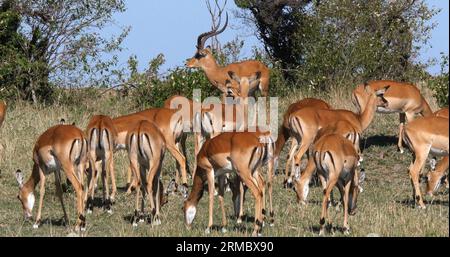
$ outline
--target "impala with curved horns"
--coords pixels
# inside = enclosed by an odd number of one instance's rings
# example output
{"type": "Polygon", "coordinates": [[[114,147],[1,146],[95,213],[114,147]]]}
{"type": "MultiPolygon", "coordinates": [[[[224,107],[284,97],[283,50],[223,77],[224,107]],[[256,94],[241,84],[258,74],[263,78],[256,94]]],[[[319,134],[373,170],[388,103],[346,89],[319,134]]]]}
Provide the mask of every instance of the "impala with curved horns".
{"type": "MultiPolygon", "coordinates": [[[[250,86],[249,92],[255,92],[257,88],[260,90],[262,96],[268,96],[269,92],[269,83],[270,71],[267,66],[260,62],[255,60],[249,60],[230,64],[226,66],[222,67],[219,66],[209,47],[205,48],[205,43],[208,39],[221,33],[225,30],[228,24],[228,15],[227,13],[225,25],[219,30],[220,25],[214,30],[203,33],[198,37],[195,56],[186,61],[186,66],[190,68],[201,68],[205,73],[210,83],[227,95],[227,90],[224,86],[231,82],[229,72],[232,72],[240,77],[250,77],[258,72],[262,73],[259,80],[253,82],[250,86]]],[[[232,85],[237,88],[239,85],[232,85]]]]}

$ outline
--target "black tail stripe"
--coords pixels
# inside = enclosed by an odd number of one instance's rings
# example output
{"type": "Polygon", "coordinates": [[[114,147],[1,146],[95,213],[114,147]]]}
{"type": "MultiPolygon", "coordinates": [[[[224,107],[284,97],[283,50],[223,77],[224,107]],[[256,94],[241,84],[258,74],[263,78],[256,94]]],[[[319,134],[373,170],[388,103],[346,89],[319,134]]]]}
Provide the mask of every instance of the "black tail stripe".
{"type": "Polygon", "coordinates": [[[329,151],[325,152],[328,153],[330,157],[334,170],[336,170],[336,167],[334,159],[332,153],[329,151]]]}

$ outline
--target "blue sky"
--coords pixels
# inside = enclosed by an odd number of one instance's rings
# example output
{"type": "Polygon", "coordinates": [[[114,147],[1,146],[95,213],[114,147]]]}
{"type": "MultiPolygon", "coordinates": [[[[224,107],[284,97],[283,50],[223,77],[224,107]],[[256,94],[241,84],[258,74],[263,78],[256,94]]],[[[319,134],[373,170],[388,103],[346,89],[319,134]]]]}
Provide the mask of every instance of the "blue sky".
{"type": "MultiPolygon", "coordinates": [[[[120,64],[125,65],[129,56],[133,54],[138,56],[140,71],[147,66],[149,60],[161,53],[165,54],[166,62],[161,71],[183,65],[185,60],[194,54],[197,36],[201,33],[210,29],[210,17],[207,11],[205,1],[201,0],[125,0],[127,8],[126,12],[115,15],[116,25],[104,30],[105,35],[117,32],[120,26],[132,26],[132,30],[124,43],[125,49],[120,55],[120,64]]],[[[439,57],[441,52],[449,53],[449,0],[427,0],[430,6],[443,9],[432,21],[439,24],[432,34],[431,48],[423,49],[420,58],[424,60],[430,57],[439,57]]],[[[250,31],[237,21],[232,19],[230,27],[218,38],[222,43],[227,42],[238,36],[246,42],[241,55],[250,56],[252,47],[260,44],[250,31]]],[[[227,8],[230,14],[236,7],[233,0],[228,0],[227,8]]],[[[439,65],[429,68],[430,72],[435,73],[439,71],[439,65]]]]}

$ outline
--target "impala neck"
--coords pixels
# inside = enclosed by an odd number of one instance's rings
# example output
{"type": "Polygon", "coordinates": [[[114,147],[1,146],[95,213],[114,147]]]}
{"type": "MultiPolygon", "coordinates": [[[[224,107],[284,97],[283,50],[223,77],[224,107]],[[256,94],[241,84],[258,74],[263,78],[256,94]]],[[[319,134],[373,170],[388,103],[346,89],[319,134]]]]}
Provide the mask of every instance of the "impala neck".
{"type": "Polygon", "coordinates": [[[29,192],[33,192],[36,186],[39,182],[40,181],[39,168],[37,164],[34,164],[33,167],[32,173],[28,180],[24,184],[22,188],[22,190],[25,190],[29,192]]]}
{"type": "Polygon", "coordinates": [[[422,97],[422,115],[425,117],[434,115],[433,114],[433,112],[430,107],[427,101],[422,97]]]}
{"type": "Polygon", "coordinates": [[[206,176],[203,176],[204,170],[200,169],[202,168],[197,167],[195,174],[195,177],[194,177],[192,190],[188,197],[186,201],[187,202],[189,203],[189,206],[193,206],[195,207],[197,206],[200,199],[202,198],[203,194],[203,186],[205,179],[202,178],[206,176]]]}
{"type": "Polygon", "coordinates": [[[212,53],[207,60],[205,60],[201,67],[204,71],[210,82],[215,85],[216,83],[216,81],[221,81],[220,77],[219,77],[221,73],[220,72],[221,67],[217,64],[217,62],[213,56],[212,53]]]}
{"type": "Polygon", "coordinates": [[[369,99],[365,109],[364,110],[358,117],[359,120],[361,125],[361,132],[367,129],[368,125],[369,126],[373,119],[375,115],[376,109],[377,107],[375,101],[376,103],[376,95],[372,94],[369,97],[369,99]]]}

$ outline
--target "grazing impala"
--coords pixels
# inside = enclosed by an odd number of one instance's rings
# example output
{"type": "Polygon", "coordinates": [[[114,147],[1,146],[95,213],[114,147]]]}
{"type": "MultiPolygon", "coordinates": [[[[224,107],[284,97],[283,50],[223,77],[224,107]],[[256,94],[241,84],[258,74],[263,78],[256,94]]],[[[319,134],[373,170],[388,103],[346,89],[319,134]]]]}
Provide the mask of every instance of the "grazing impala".
{"type": "MultiPolygon", "coordinates": [[[[302,156],[304,155],[314,140],[319,130],[324,127],[340,120],[344,120],[350,123],[357,133],[361,134],[370,124],[373,119],[378,102],[377,98],[382,96],[388,87],[375,91],[367,85],[364,88],[363,94],[361,94],[361,99],[364,99],[367,104],[363,112],[359,114],[356,114],[347,110],[329,110],[310,108],[304,108],[297,111],[290,115],[289,122],[292,133],[300,144],[299,149],[295,155],[294,159],[295,163],[295,169],[299,169],[302,156]]],[[[287,182],[292,182],[293,172],[287,182]]]]}
{"type": "Polygon", "coordinates": [[[436,191],[440,185],[441,181],[449,167],[449,120],[441,117],[430,116],[415,120],[406,125],[403,131],[403,140],[413,153],[414,157],[414,160],[409,169],[409,174],[413,188],[413,198],[416,204],[418,204],[420,208],[425,208],[420,189],[419,182],[420,173],[425,164],[427,158],[430,153],[434,156],[443,156],[443,158],[437,165],[435,170],[428,173],[427,193],[432,195],[434,191],[436,191]]]}
{"type": "MultiPolygon", "coordinates": [[[[291,130],[289,124],[289,118],[291,114],[303,108],[309,107],[319,109],[331,109],[331,106],[323,100],[312,98],[306,98],[290,105],[285,113],[283,117],[283,122],[279,130],[278,137],[276,143],[275,152],[274,156],[275,168],[276,169],[278,161],[279,156],[286,142],[291,136],[291,130]]],[[[298,147],[298,143],[295,138],[292,141],[290,149],[288,153],[285,170],[285,176],[286,176],[284,184],[286,185],[288,179],[290,175],[289,165],[293,165],[293,156],[298,147]]]]}
{"type": "MultiPolygon", "coordinates": [[[[183,207],[186,225],[190,227],[196,215],[198,203],[203,194],[203,185],[206,180],[208,182],[209,202],[209,219],[207,231],[208,234],[213,224],[214,181],[214,177],[235,171],[241,180],[251,191],[255,199],[255,225],[253,233],[254,236],[259,235],[261,231],[263,219],[264,187],[265,182],[261,173],[261,167],[269,162],[269,174],[273,166],[273,144],[268,133],[254,132],[244,132],[238,133],[234,132],[232,133],[223,133],[212,139],[206,141],[200,151],[196,170],[192,190],[183,207]],[[261,143],[265,141],[269,143],[261,143]]],[[[226,225],[226,217],[223,213],[222,218],[222,223],[223,229],[226,225]]],[[[219,198],[222,211],[224,213],[223,200],[223,196],[219,198]]]]}
{"type": "Polygon", "coordinates": [[[0,129],[2,125],[5,118],[7,107],[6,102],[2,101],[0,103],[0,129]]]}
{"type": "Polygon", "coordinates": [[[328,227],[331,227],[331,222],[328,213],[328,208],[330,200],[330,194],[336,185],[339,189],[344,207],[344,233],[348,234],[350,229],[348,222],[348,214],[354,215],[356,211],[356,204],[359,191],[359,182],[358,173],[356,169],[359,164],[359,156],[351,142],[342,136],[337,134],[327,134],[318,139],[313,148],[312,157],[316,165],[318,174],[324,186],[321,218],[320,219],[320,235],[324,235],[326,231],[325,223],[328,219],[328,227]]]}
{"type": "Polygon", "coordinates": [[[99,175],[99,170],[101,170],[101,174],[103,186],[103,202],[104,208],[107,212],[112,213],[111,206],[115,199],[116,190],[117,190],[115,177],[113,153],[116,146],[115,140],[117,137],[117,132],[110,117],[102,115],[96,115],[91,118],[86,130],[86,134],[88,138],[89,150],[89,172],[90,180],[88,190],[87,209],[88,213],[92,213],[95,188],[99,175]],[[109,193],[109,179],[111,179],[112,189],[111,196],[109,193]],[[99,164],[101,168],[98,168],[99,164]]]}
{"type": "MultiPolygon", "coordinates": [[[[154,122],[163,135],[165,140],[167,149],[177,161],[176,183],[179,184],[179,173],[181,172],[182,187],[180,185],[180,190],[185,196],[187,192],[187,164],[185,155],[181,153],[186,151],[181,149],[187,136],[183,132],[186,123],[183,123],[183,116],[177,112],[180,110],[161,108],[152,108],[154,109],[149,109],[139,112],[123,116],[113,119],[113,123],[116,128],[118,134],[116,142],[117,144],[117,149],[126,149],[126,137],[129,131],[135,128],[140,121],[145,120],[154,122]]],[[[131,184],[131,171],[129,168],[127,181],[130,185],[128,192],[130,194],[131,187],[135,185],[136,181],[135,179],[131,184]]]]}
{"type": "MultiPolygon", "coordinates": [[[[418,114],[425,117],[433,114],[427,102],[423,97],[418,89],[413,85],[408,83],[385,80],[378,81],[373,81],[368,83],[369,87],[376,91],[387,87],[389,88],[380,99],[385,103],[383,105],[377,107],[377,113],[400,113],[399,137],[398,144],[398,150],[403,154],[402,137],[402,132],[406,121],[410,122],[416,118],[414,117],[418,114]]],[[[363,112],[367,105],[367,101],[363,98],[365,86],[361,85],[355,89],[352,95],[352,99],[359,112],[363,112]]]]}
{"type": "Polygon", "coordinates": [[[31,176],[26,183],[23,183],[23,176],[21,171],[17,170],[15,174],[19,187],[19,192],[18,196],[23,208],[25,218],[32,218],[32,212],[35,201],[34,188],[40,182],[40,195],[38,211],[33,227],[38,228],[41,221],[41,214],[45,190],[46,177],[55,171],[55,176],[56,192],[61,203],[64,214],[64,220],[68,225],[68,219],[63,199],[61,184],[60,170],[62,169],[72,185],[76,193],[77,205],[77,215],[76,230],[85,230],[84,200],[84,180],[83,176],[88,159],[87,154],[88,145],[83,132],[75,126],[65,125],[58,125],[50,128],[39,137],[33,149],[33,161],[34,163],[31,176]]]}
{"type": "MultiPolygon", "coordinates": [[[[315,142],[318,142],[323,136],[334,134],[339,135],[343,137],[348,140],[353,146],[359,156],[361,156],[359,145],[360,141],[360,135],[348,121],[340,120],[335,123],[333,123],[319,130],[316,137],[315,142]]],[[[316,169],[316,163],[314,160],[314,156],[310,154],[307,165],[301,176],[297,170],[294,177],[295,185],[295,189],[297,196],[297,200],[302,204],[306,204],[307,197],[309,192],[309,182],[313,174],[316,169]]],[[[325,183],[322,182],[322,186],[323,186],[325,190],[325,183]]],[[[364,179],[364,176],[360,177],[364,179]]],[[[360,180],[360,185],[362,182],[360,180]]]]}
{"type": "Polygon", "coordinates": [[[133,226],[137,226],[137,220],[143,217],[144,207],[142,204],[141,208],[142,214],[140,216],[139,212],[140,191],[144,200],[147,195],[150,206],[151,212],[153,216],[152,221],[152,225],[160,225],[160,208],[162,204],[163,194],[162,184],[159,179],[161,174],[161,167],[166,147],[164,137],[154,123],[147,121],[140,121],[137,126],[129,131],[126,140],[127,148],[129,156],[131,169],[136,179],[136,186],[141,188],[141,190],[136,189],[136,206],[133,221],[133,226]]]}
{"type": "Polygon", "coordinates": [[[227,26],[228,22],[228,16],[227,14],[225,24],[223,28],[219,30],[219,26],[214,30],[202,34],[198,37],[195,56],[187,60],[186,66],[192,68],[201,68],[205,73],[208,79],[212,85],[218,88],[225,94],[227,94],[226,89],[222,86],[228,84],[231,79],[229,75],[230,71],[241,77],[250,77],[258,72],[261,74],[261,78],[250,85],[249,90],[250,96],[252,96],[258,88],[261,92],[262,96],[268,96],[269,92],[269,84],[270,70],[262,63],[258,61],[252,60],[235,63],[230,64],[224,67],[220,67],[214,57],[210,49],[205,47],[206,40],[223,32],[227,26]]]}

